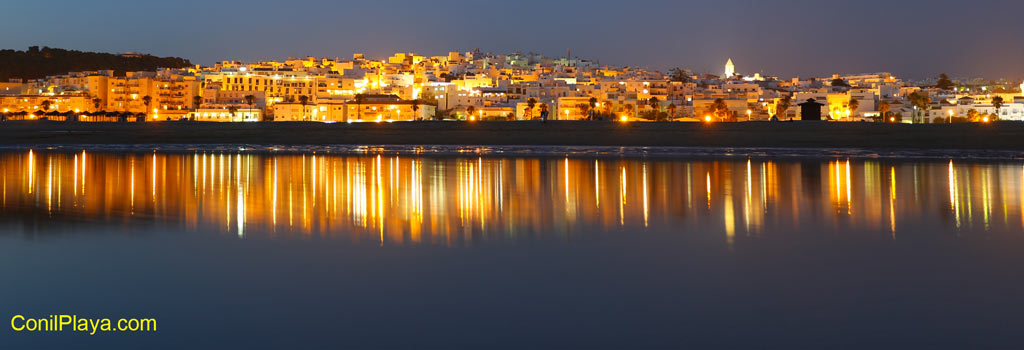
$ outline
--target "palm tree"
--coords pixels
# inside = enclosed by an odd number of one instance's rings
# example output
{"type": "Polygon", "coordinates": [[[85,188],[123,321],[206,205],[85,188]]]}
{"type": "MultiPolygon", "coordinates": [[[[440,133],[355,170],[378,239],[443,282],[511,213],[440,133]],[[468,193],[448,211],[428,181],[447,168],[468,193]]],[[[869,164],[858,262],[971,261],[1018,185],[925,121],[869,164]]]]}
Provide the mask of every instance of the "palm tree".
{"type": "Polygon", "coordinates": [[[233,122],[233,119],[235,115],[235,113],[237,113],[239,109],[237,106],[235,106],[233,105],[228,107],[229,114],[233,122]]]}
{"type": "MultiPolygon", "coordinates": [[[[848,103],[848,107],[851,112],[851,113],[855,113],[859,106],[859,100],[855,99],[856,98],[851,97],[848,103]]],[[[846,116],[849,118],[851,115],[846,116]]]]}
{"type": "MultiPolygon", "coordinates": [[[[542,117],[548,112],[548,108],[547,104],[543,103],[540,104],[540,109],[542,116],[542,117]]],[[[542,121],[547,121],[544,119],[542,119],[542,121]]]]}
{"type": "Polygon", "coordinates": [[[647,100],[649,106],[656,112],[660,112],[660,106],[659,102],[660,102],[657,97],[652,97],[647,100]]]}
{"type": "Polygon", "coordinates": [[[473,115],[475,111],[476,110],[474,106],[468,106],[466,109],[467,116],[466,117],[468,121],[473,115]]]}
{"type": "Polygon", "coordinates": [[[417,99],[415,99],[411,101],[411,108],[413,112],[413,118],[416,119],[417,112],[420,107],[419,108],[420,101],[417,99]]]}
{"type": "Polygon", "coordinates": [[[255,97],[254,95],[250,94],[244,96],[244,99],[249,107],[250,110],[254,109],[255,97]]]}
{"type": "Polygon", "coordinates": [[[99,111],[100,109],[100,104],[102,103],[102,99],[98,98],[93,98],[92,101],[94,107],[94,111],[99,111]]]}
{"type": "Polygon", "coordinates": [[[355,96],[355,100],[357,108],[357,119],[360,120],[362,119],[362,114],[361,105],[365,100],[365,95],[363,94],[356,94],[355,96]]]}
{"type": "Polygon", "coordinates": [[[1003,105],[1004,107],[1004,101],[1002,97],[1000,96],[995,96],[997,97],[993,97],[991,103],[992,105],[995,109],[995,114],[998,115],[1000,110],[1003,105]]]}
{"type": "Polygon", "coordinates": [[[151,106],[152,101],[152,97],[148,95],[142,98],[144,104],[146,108],[145,107],[145,112],[148,113],[149,109],[150,104],[151,106]]]}
{"type": "MultiPolygon", "coordinates": [[[[596,106],[597,102],[597,99],[594,97],[589,98],[589,99],[587,104],[589,108],[586,110],[590,111],[593,111],[596,106]]],[[[593,116],[592,116],[588,114],[588,118],[590,119],[594,119],[593,116]]]]}
{"type": "Polygon", "coordinates": [[[194,110],[198,110],[199,109],[201,105],[203,100],[202,97],[197,95],[198,96],[193,96],[192,101],[194,110]]]}
{"type": "Polygon", "coordinates": [[[891,107],[889,103],[886,101],[881,101],[878,106],[877,108],[880,113],[880,117],[879,117],[882,122],[888,122],[888,120],[887,116],[889,111],[891,107]]]}
{"type": "Polygon", "coordinates": [[[532,119],[532,113],[537,101],[535,98],[529,98],[527,102],[527,110],[525,111],[526,117],[527,120],[532,119]]]}
{"type": "Polygon", "coordinates": [[[48,111],[51,104],[51,101],[49,100],[45,100],[40,103],[43,111],[48,111]]]}
{"type": "Polygon", "coordinates": [[[308,104],[309,100],[309,96],[304,95],[300,95],[298,99],[299,99],[299,102],[302,107],[302,111],[303,121],[307,120],[306,112],[305,107],[308,104]]]}
{"type": "Polygon", "coordinates": [[[670,103],[667,107],[669,118],[674,118],[676,114],[677,108],[677,107],[674,103],[670,103]]]}
{"type": "Polygon", "coordinates": [[[635,107],[631,104],[628,103],[624,105],[624,110],[628,116],[632,116],[632,113],[634,108],[635,107]]]}
{"type": "MultiPolygon", "coordinates": [[[[917,107],[917,111],[923,114],[927,112],[927,108],[931,105],[931,100],[927,93],[920,91],[912,93],[908,96],[912,105],[917,107]]],[[[916,122],[919,114],[915,111],[914,121],[916,122]]]]}

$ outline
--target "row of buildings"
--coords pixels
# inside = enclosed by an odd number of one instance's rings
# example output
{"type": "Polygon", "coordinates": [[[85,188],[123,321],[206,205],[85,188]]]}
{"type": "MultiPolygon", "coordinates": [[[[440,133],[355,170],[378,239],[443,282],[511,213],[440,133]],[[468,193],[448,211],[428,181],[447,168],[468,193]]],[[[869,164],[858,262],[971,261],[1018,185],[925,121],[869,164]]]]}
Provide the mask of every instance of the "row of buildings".
{"type": "Polygon", "coordinates": [[[847,75],[783,80],[776,77],[740,74],[730,58],[722,75],[696,74],[681,69],[666,73],[632,67],[615,67],[573,57],[552,58],[532,53],[493,54],[478,51],[452,52],[445,56],[424,56],[402,52],[379,61],[357,53],[350,59],[311,57],[252,63],[225,61],[214,65],[141,72],[86,71],[28,81],[14,80],[0,84],[0,107],[5,115],[20,115],[30,119],[47,112],[81,114],[80,121],[100,112],[129,112],[153,121],[183,120],[238,122],[271,120],[276,121],[372,122],[438,119],[486,120],[530,120],[546,114],[549,119],[682,120],[745,120],[790,119],[799,114],[799,103],[812,99],[824,105],[824,114],[837,121],[883,120],[920,123],[983,116],[1008,120],[1024,120],[1024,98],[1017,87],[986,82],[954,84],[940,88],[906,82],[889,73],[847,75]]]}

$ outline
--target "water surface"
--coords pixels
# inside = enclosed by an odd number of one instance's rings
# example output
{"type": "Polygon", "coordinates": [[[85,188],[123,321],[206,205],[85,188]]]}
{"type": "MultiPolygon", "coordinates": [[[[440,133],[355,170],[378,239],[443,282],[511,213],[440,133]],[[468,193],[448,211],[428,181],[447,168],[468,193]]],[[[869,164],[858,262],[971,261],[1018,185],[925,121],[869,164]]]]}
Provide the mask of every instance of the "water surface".
{"type": "Polygon", "coordinates": [[[191,346],[320,347],[467,347],[482,348],[564,347],[1013,347],[1020,344],[1024,255],[1024,167],[1019,161],[983,162],[932,160],[717,158],[707,159],[637,158],[278,154],[229,152],[96,152],[61,150],[11,150],[0,153],[0,260],[4,267],[0,309],[5,314],[74,314],[113,317],[155,317],[160,325],[158,333],[132,334],[1,333],[0,341],[22,347],[191,346]]]}

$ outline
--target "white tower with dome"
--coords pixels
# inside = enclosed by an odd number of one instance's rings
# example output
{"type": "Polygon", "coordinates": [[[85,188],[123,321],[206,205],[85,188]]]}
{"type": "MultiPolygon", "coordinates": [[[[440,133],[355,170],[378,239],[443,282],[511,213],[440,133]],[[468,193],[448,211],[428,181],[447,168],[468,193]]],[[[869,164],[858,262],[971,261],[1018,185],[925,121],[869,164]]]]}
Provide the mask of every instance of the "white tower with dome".
{"type": "Polygon", "coordinates": [[[724,77],[726,78],[730,78],[735,75],[735,67],[731,59],[732,58],[729,58],[725,66],[724,77]]]}

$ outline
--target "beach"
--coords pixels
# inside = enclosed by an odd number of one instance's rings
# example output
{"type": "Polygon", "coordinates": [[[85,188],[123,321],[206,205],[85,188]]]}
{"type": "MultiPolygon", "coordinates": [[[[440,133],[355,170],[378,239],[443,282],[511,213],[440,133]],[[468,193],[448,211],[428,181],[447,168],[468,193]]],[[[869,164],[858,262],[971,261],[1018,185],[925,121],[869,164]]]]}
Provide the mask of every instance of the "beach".
{"type": "Polygon", "coordinates": [[[1024,123],[1012,122],[945,124],[892,124],[870,123],[794,122],[695,123],[689,122],[591,122],[581,121],[517,122],[449,122],[341,123],[294,122],[229,123],[175,122],[123,123],[73,123],[42,121],[9,121],[0,123],[0,145],[52,144],[231,144],[286,145],[361,144],[370,145],[552,145],[577,146],[779,147],[800,148],[867,148],[1014,150],[1024,149],[1024,123]]]}

